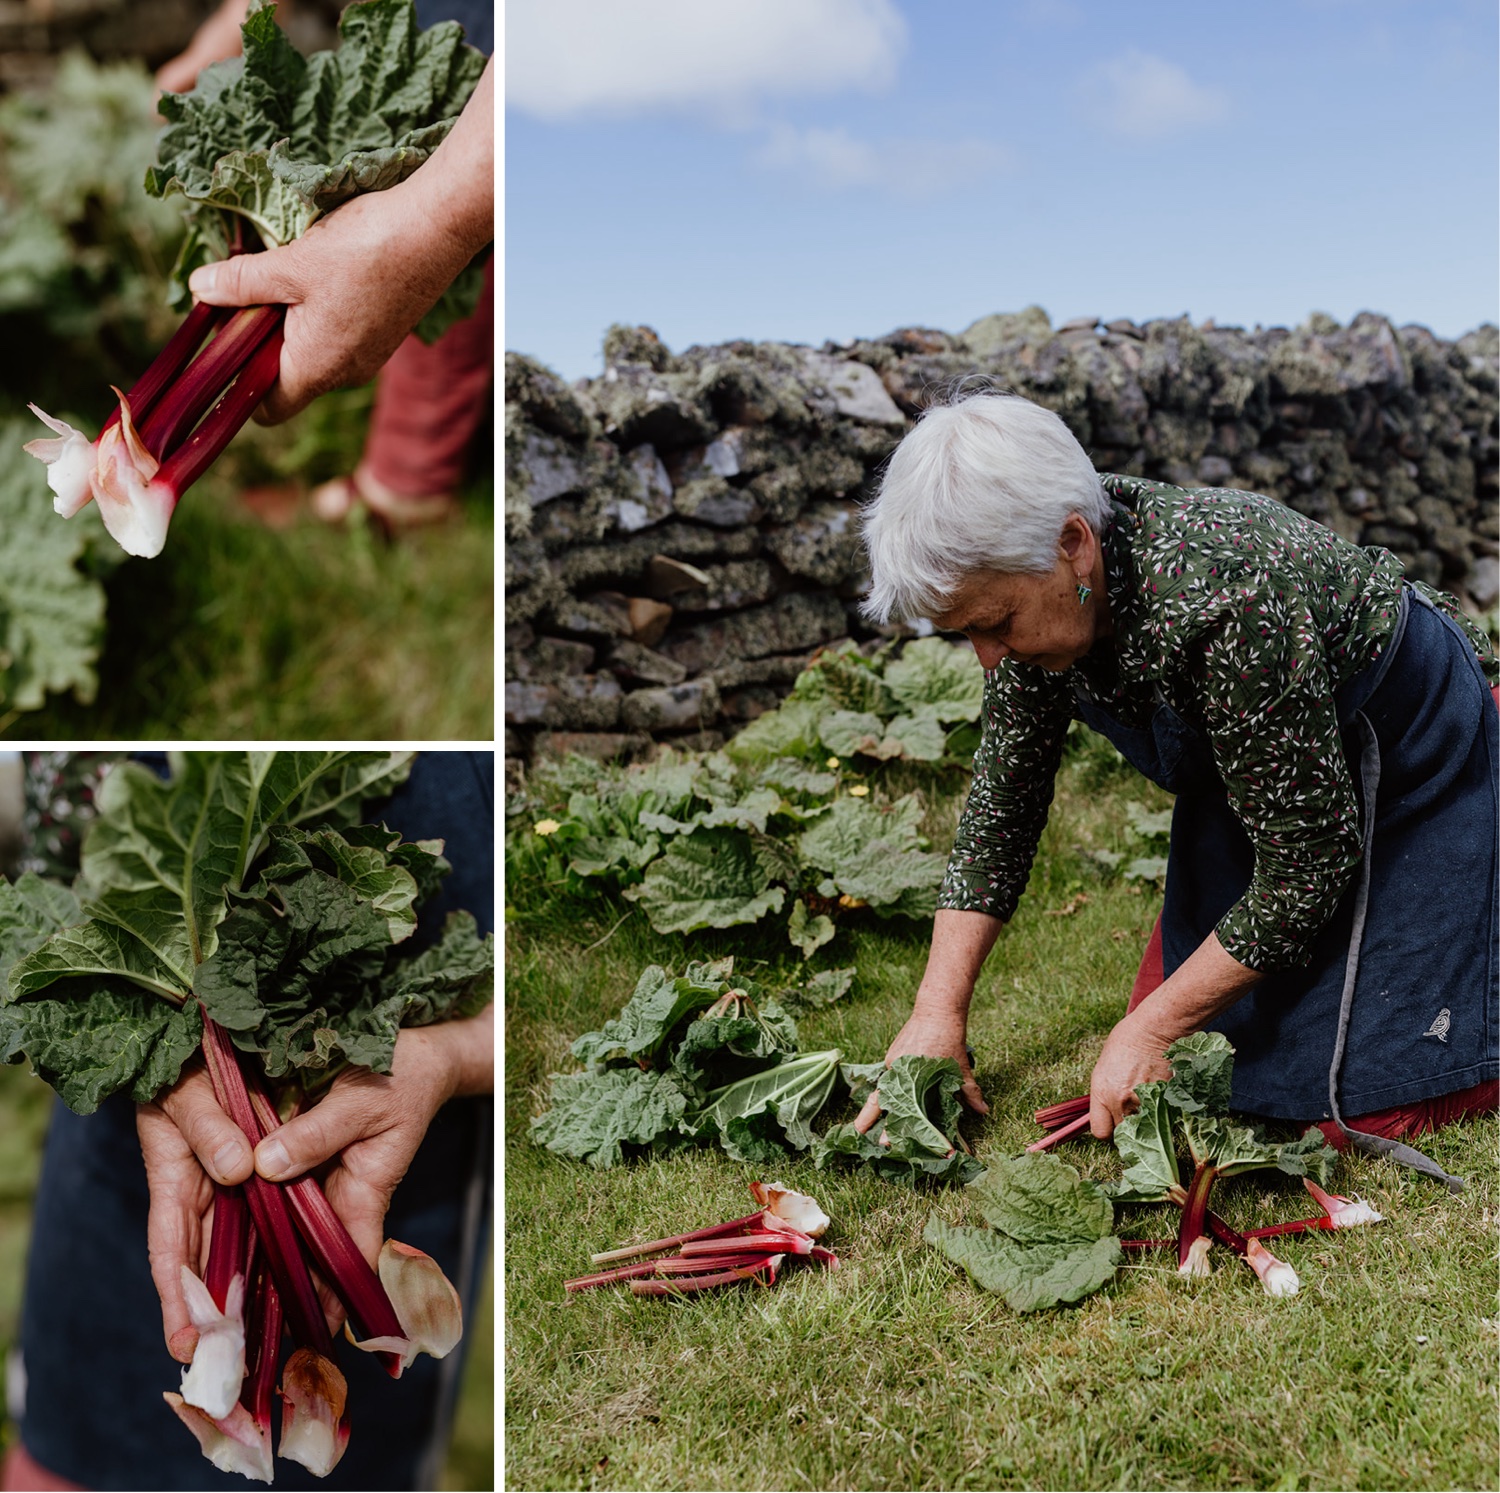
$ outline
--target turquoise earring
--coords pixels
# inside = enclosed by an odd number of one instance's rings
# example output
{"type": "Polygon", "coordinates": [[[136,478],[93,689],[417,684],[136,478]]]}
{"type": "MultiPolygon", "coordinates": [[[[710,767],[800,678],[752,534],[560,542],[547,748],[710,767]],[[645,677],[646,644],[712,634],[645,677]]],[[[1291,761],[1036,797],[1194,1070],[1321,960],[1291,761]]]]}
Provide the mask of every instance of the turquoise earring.
{"type": "Polygon", "coordinates": [[[1079,604],[1085,605],[1092,593],[1091,587],[1079,580],[1076,587],[1079,604]]]}

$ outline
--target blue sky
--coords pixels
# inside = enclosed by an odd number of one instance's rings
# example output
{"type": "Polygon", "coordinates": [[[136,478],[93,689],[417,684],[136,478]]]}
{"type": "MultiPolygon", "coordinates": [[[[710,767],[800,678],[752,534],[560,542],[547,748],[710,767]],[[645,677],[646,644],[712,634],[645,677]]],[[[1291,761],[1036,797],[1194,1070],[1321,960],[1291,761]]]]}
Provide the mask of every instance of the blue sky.
{"type": "Polygon", "coordinates": [[[1500,167],[1497,163],[1497,9],[1492,0],[762,0],[509,0],[506,8],[505,343],[572,378],[599,372],[601,335],[611,321],[651,324],[672,349],[739,338],[821,344],[922,324],[956,332],[987,313],[1041,304],[1053,318],[1190,316],[1226,324],[1294,325],[1316,309],[1346,320],[1366,308],[1452,336],[1494,319],[1500,270],[1500,167]]]}

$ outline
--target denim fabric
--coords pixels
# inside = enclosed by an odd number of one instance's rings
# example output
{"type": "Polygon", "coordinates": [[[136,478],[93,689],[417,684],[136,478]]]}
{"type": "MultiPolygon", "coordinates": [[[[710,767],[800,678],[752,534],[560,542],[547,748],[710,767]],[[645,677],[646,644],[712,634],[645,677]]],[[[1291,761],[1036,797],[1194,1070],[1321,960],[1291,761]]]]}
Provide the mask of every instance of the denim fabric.
{"type": "MultiPolygon", "coordinates": [[[[1500,719],[1469,642],[1449,618],[1411,598],[1405,634],[1336,699],[1356,782],[1361,749],[1353,715],[1358,709],[1373,727],[1380,753],[1369,901],[1339,1092],[1343,1113],[1354,1115],[1435,1098],[1494,1077],[1500,1064],[1500,1015],[1496,1008],[1497,864],[1497,762],[1500,758],[1500,719]]],[[[1236,1046],[1233,1107],[1272,1118],[1329,1118],[1328,1086],[1357,889],[1356,881],[1316,940],[1308,966],[1272,972],[1210,1024],[1236,1046]]],[[[1228,803],[1221,783],[1201,773],[1209,748],[1177,717],[1153,719],[1151,731],[1127,731],[1094,707],[1083,716],[1151,779],[1176,794],[1161,928],[1163,967],[1168,976],[1198,947],[1249,885],[1255,849],[1228,803]]]]}
{"type": "MultiPolygon", "coordinates": [[[[48,1133],[36,1203],[22,1316],[21,1343],[27,1386],[21,1436],[29,1452],[47,1469],[90,1488],[156,1490],[246,1488],[244,1478],[219,1472],[201,1456],[195,1440],[162,1400],[162,1391],[178,1387],[180,1368],[167,1353],[146,1251],[147,1188],[130,1103],[116,1098],[84,1118],[57,1104],[48,1133]]],[[[328,1479],[316,1479],[294,1463],[277,1460],[276,1487],[364,1490],[434,1488],[463,1347],[440,1363],[422,1356],[394,1382],[373,1357],[344,1346],[337,1355],[348,1381],[352,1432],[347,1453],[328,1479]]],[[[453,1101],[438,1114],[393,1201],[386,1234],[422,1249],[439,1261],[473,1312],[487,1254],[493,1103],[488,1097],[453,1101]]],[[[424,917],[417,937],[431,937],[449,907],[467,907],[487,932],[493,927],[493,753],[430,752],[420,755],[408,784],[373,814],[409,838],[443,837],[456,869],[424,917]]]]}

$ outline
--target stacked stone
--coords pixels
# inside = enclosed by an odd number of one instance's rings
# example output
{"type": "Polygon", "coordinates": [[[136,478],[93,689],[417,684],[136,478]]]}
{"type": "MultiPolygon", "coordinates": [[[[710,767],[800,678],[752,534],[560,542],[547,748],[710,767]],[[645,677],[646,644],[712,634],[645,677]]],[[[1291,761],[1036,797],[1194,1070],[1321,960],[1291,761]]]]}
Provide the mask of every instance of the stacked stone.
{"type": "Polygon", "coordinates": [[[866,580],[855,518],[882,462],[934,393],[975,375],[1057,410],[1100,467],[1193,486],[1237,486],[1272,495],[1356,542],[1390,547],[1414,576],[1454,592],[1476,613],[1493,607],[1500,592],[1497,492],[1497,328],[1487,325],[1452,343],[1365,312],[1345,327],[1319,314],[1299,328],[1248,331],[1172,319],[1139,324],[1080,317],[1057,327],[1036,307],[984,318],[959,335],[914,328],[846,346],[731,343],[672,355],[648,328],[612,328],[606,339],[604,376],[570,386],[526,357],[506,357],[506,753],[513,757],[568,748],[604,756],[639,753],[664,736],[709,745],[778,701],[817,648],[840,638],[873,639],[856,606],[866,580]]]}

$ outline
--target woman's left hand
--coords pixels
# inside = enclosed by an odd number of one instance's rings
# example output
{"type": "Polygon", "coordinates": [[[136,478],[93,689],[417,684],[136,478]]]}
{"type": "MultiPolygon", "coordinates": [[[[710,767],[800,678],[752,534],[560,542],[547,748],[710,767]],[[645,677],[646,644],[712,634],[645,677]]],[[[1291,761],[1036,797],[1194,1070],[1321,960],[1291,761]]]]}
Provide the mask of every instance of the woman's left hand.
{"type": "Polygon", "coordinates": [[[1121,1119],[1135,1111],[1138,1105],[1134,1090],[1139,1083],[1171,1077],[1171,1070],[1164,1057],[1166,1043],[1143,1027],[1133,1013],[1120,1020],[1110,1034],[1094,1068],[1090,1084],[1090,1130],[1095,1138],[1108,1139],[1121,1119]]]}

